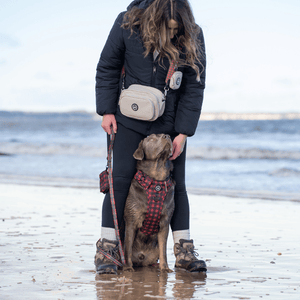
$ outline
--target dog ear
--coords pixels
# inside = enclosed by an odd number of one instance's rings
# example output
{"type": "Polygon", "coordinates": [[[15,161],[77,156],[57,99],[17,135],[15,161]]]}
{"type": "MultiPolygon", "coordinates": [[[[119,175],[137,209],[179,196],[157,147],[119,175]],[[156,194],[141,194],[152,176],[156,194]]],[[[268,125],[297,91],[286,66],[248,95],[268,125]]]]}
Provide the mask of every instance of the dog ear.
{"type": "Polygon", "coordinates": [[[133,157],[137,160],[143,160],[144,156],[143,143],[143,139],[139,144],[138,148],[136,150],[133,155],[133,157]]]}

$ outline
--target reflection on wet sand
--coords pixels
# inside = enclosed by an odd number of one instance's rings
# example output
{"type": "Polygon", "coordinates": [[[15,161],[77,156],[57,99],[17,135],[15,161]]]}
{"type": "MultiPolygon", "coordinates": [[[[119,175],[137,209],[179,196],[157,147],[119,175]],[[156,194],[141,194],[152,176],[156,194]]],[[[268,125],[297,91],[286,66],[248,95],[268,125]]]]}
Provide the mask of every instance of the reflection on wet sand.
{"type": "Polygon", "coordinates": [[[193,299],[194,297],[194,293],[198,290],[203,290],[205,286],[207,274],[202,272],[200,273],[190,273],[183,270],[177,269],[175,269],[175,280],[173,283],[172,291],[175,298],[182,299],[193,299]]]}
{"type": "Polygon", "coordinates": [[[121,272],[117,277],[112,275],[96,275],[95,282],[97,294],[97,299],[141,299],[145,297],[154,298],[171,299],[169,298],[184,299],[193,299],[195,291],[199,289],[203,289],[205,285],[206,275],[205,273],[189,273],[183,270],[176,269],[174,273],[169,274],[164,272],[160,273],[158,267],[148,267],[146,268],[136,268],[134,272],[121,272]]]}
{"type": "Polygon", "coordinates": [[[300,206],[298,202],[270,201],[209,196],[190,195],[191,217],[191,233],[200,259],[205,259],[208,266],[207,275],[199,273],[189,273],[179,269],[174,269],[175,258],[173,253],[172,236],[168,238],[167,254],[169,266],[174,273],[160,273],[158,267],[144,268],[137,268],[134,273],[120,271],[118,275],[95,275],[93,260],[96,249],[95,242],[99,239],[100,229],[100,214],[102,199],[97,190],[11,185],[0,185],[0,299],[28,299],[32,300],[49,299],[74,299],[78,300],[95,299],[146,299],[150,298],[165,299],[261,299],[299,300],[300,286],[300,237],[297,229],[300,225],[300,206]]]}

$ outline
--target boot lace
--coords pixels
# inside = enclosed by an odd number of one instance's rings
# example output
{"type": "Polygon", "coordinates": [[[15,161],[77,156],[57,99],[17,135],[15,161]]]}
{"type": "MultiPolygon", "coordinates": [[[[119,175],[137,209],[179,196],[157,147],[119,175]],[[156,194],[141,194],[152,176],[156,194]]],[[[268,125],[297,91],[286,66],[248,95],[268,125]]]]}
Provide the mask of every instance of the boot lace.
{"type": "Polygon", "coordinates": [[[97,243],[97,251],[100,252],[104,252],[110,255],[115,258],[119,259],[119,250],[118,246],[113,247],[112,245],[104,247],[104,245],[100,244],[100,239],[97,243]]]}
{"type": "Polygon", "coordinates": [[[104,250],[104,251],[115,258],[119,258],[119,251],[118,247],[113,247],[115,248],[110,247],[106,250],[104,250]]]}
{"type": "Polygon", "coordinates": [[[195,258],[199,256],[199,254],[194,250],[197,250],[193,247],[195,246],[188,246],[185,248],[183,248],[183,251],[186,256],[193,260],[197,260],[197,258],[195,258]]]}

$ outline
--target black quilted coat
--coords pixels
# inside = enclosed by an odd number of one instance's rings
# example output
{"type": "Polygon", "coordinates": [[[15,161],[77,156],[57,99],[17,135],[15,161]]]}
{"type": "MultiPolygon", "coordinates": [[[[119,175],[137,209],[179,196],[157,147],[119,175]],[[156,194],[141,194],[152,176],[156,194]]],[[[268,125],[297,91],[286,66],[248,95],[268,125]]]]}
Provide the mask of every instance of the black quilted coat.
{"type": "MultiPolygon", "coordinates": [[[[180,133],[192,136],[195,132],[200,115],[203,99],[203,94],[205,86],[205,71],[201,73],[200,83],[196,79],[196,72],[189,66],[180,67],[178,70],[183,72],[183,78],[181,86],[178,90],[171,90],[168,92],[164,114],[154,122],[142,121],[129,118],[121,114],[118,105],[118,100],[121,89],[121,71],[124,64],[126,72],[125,81],[125,88],[127,88],[132,84],[140,84],[157,88],[163,92],[168,69],[170,64],[166,57],[161,65],[157,60],[154,61],[152,52],[144,58],[144,47],[137,28],[131,36],[130,30],[120,28],[125,12],[121,12],[117,18],[112,28],[103,50],[97,67],[96,80],[96,100],[97,112],[99,115],[110,114],[115,114],[117,122],[128,128],[145,135],[153,133],[166,133],[173,136],[180,133]]],[[[148,1],[134,1],[140,5],[148,1]]],[[[204,44],[203,35],[201,34],[200,38],[204,44]]],[[[205,67],[205,59],[202,62],[205,67]]]]}

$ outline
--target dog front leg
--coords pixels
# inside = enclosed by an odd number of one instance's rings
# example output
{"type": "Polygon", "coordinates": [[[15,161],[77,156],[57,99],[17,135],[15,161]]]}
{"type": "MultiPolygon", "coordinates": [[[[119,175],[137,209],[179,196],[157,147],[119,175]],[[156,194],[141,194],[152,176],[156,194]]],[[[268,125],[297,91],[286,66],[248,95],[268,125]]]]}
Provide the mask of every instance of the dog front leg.
{"type": "Polygon", "coordinates": [[[125,227],[125,252],[126,266],[122,270],[134,272],[132,261],[132,251],[133,243],[135,235],[135,230],[133,224],[126,224],[125,227]]]}
{"type": "Polygon", "coordinates": [[[169,230],[169,226],[167,224],[164,229],[160,230],[158,233],[158,238],[159,256],[159,267],[161,271],[166,272],[174,272],[170,269],[169,268],[167,262],[167,253],[166,255],[167,249],[167,239],[169,230]]]}

